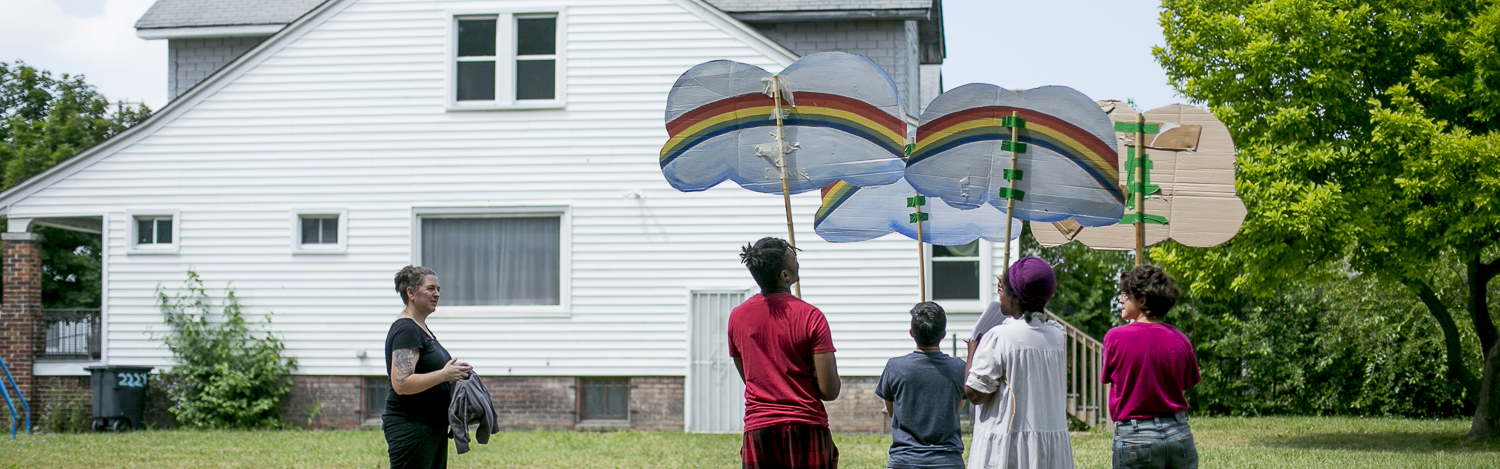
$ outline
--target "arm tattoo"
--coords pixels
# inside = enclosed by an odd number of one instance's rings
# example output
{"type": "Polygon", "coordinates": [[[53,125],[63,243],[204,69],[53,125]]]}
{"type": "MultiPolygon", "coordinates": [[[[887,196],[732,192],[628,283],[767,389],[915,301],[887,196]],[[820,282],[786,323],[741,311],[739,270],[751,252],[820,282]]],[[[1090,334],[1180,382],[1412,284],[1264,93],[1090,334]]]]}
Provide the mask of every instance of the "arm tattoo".
{"type": "Polygon", "coordinates": [[[398,385],[403,384],[405,380],[413,374],[416,362],[418,358],[418,349],[413,348],[411,349],[399,349],[392,352],[392,365],[395,370],[395,374],[391,377],[394,384],[398,385]]]}

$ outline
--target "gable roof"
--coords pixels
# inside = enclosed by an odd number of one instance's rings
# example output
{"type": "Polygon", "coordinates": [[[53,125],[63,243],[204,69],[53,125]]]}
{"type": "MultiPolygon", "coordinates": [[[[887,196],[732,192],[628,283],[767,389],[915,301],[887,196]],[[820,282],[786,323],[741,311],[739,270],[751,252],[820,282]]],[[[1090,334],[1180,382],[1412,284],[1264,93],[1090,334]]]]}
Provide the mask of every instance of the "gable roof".
{"type": "Polygon", "coordinates": [[[320,4],[325,0],[157,0],[133,26],[138,29],[231,26],[243,25],[288,24],[320,4]]]}
{"type": "MultiPolygon", "coordinates": [[[[289,25],[280,29],[267,39],[216,71],[154,113],[144,121],[69,157],[49,168],[31,176],[0,192],[0,217],[8,216],[11,205],[154,133],[158,129],[175,119],[246,71],[309,30],[358,0],[255,0],[270,2],[304,2],[312,5],[295,16],[289,25]]],[[[734,36],[743,40],[751,47],[785,66],[794,62],[799,56],[745,24],[708,4],[706,0],[669,0],[734,36]]],[[[203,5],[237,0],[158,0],[152,9],[165,3],[203,5]]],[[[137,28],[146,20],[144,16],[137,24],[137,28]]],[[[179,25],[162,27],[192,27],[179,25]]]]}

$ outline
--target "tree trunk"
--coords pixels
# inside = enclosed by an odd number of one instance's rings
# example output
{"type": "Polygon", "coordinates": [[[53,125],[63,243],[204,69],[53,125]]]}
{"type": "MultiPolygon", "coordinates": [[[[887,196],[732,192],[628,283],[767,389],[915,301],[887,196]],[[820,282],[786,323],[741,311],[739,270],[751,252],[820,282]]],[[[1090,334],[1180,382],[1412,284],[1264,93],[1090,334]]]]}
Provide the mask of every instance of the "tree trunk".
{"type": "Polygon", "coordinates": [[[1415,292],[1439,324],[1444,336],[1449,377],[1458,381],[1464,388],[1466,392],[1466,406],[1472,406],[1479,391],[1479,382],[1468,371],[1464,364],[1459,332],[1453,319],[1446,306],[1438,298],[1431,288],[1425,281],[1410,279],[1406,279],[1404,283],[1415,292]]]}
{"type": "Polygon", "coordinates": [[[1470,439],[1486,439],[1498,436],[1495,431],[1496,421],[1500,416],[1500,385],[1495,382],[1500,360],[1500,341],[1496,341],[1496,331],[1489,313],[1487,301],[1487,290],[1489,281],[1500,271],[1500,258],[1487,264],[1480,261],[1480,253],[1475,253],[1468,262],[1469,312],[1474,323],[1485,353],[1482,363],[1482,377],[1478,392],[1474,398],[1476,408],[1469,435],[1470,439]]]}
{"type": "Polygon", "coordinates": [[[1500,389],[1495,382],[1497,367],[1500,367],[1500,343],[1488,350],[1483,361],[1483,376],[1479,394],[1476,399],[1477,403],[1476,409],[1469,434],[1469,439],[1488,439],[1497,436],[1495,432],[1496,419],[1500,417],[1500,393],[1500,389]]]}

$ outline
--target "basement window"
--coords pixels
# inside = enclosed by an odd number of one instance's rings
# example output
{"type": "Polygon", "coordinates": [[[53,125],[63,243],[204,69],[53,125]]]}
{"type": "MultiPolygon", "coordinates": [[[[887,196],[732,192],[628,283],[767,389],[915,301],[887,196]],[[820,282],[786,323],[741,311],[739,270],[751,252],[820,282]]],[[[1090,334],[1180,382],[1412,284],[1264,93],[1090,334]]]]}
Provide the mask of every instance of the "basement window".
{"type": "Polygon", "coordinates": [[[585,377],[578,380],[578,415],[580,421],[628,421],[629,417],[628,413],[629,391],[628,378],[620,377],[585,377]]]}

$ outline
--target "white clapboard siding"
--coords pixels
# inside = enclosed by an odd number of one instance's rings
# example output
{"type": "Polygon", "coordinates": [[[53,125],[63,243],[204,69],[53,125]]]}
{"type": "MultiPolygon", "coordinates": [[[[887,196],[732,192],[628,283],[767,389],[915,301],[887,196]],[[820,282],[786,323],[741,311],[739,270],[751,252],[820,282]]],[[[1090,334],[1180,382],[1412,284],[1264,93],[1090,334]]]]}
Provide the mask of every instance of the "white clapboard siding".
{"type": "MultiPolygon", "coordinates": [[[[179,287],[188,268],[198,272],[216,298],[230,281],[252,321],[267,313],[305,375],[382,375],[385,332],[402,306],[391,283],[395,271],[412,261],[413,207],[568,207],[569,311],[565,317],[445,318],[441,308],[429,324],[450,351],[488,375],[682,375],[686,372],[689,290],[748,290],[754,283],[738,260],[739,247],[763,236],[786,236],[781,197],[748,192],[730,183],[701,193],[683,194],[667,186],[656,161],[666,135],[662,119],[667,92],[678,74],[703,61],[730,58],[776,71],[786,64],[744,31],[735,32],[687,0],[513,2],[483,1],[345,0],[349,4],[303,34],[225,77],[228,82],[152,133],[10,206],[9,217],[106,216],[106,359],[113,364],[168,365],[155,291],[179,287]],[[566,7],[566,110],[451,112],[444,110],[447,11],[566,7]],[[293,255],[290,251],[290,213],[299,208],[347,210],[347,253],[332,255],[293,255]],[[130,211],[166,210],[179,212],[180,252],[166,255],[128,254],[130,211]]],[[[827,312],[844,375],[878,375],[887,359],[910,351],[907,311],[918,297],[915,243],[895,236],[858,244],[828,244],[811,232],[819,197],[815,192],[793,196],[806,299],[827,312]]],[[[950,330],[966,330],[974,315],[955,312],[950,330]]]]}

